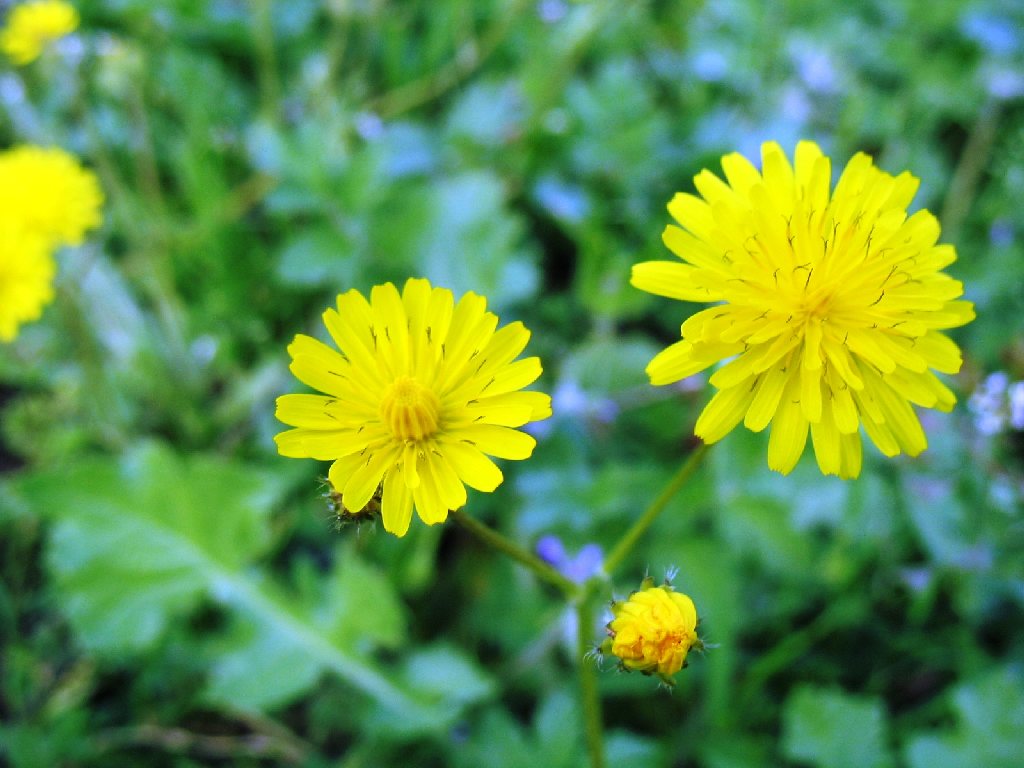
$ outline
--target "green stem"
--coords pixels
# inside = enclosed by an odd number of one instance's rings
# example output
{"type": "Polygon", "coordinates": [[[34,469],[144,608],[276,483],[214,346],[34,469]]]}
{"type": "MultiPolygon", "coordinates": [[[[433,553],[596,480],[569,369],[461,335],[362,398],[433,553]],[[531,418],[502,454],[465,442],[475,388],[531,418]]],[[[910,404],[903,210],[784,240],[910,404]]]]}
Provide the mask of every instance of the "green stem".
{"type": "Polygon", "coordinates": [[[577,657],[579,665],[579,679],[585,738],[592,768],[604,768],[603,725],[602,721],[601,704],[595,667],[589,657],[592,647],[591,631],[593,624],[593,603],[584,596],[576,602],[577,622],[577,657]]]}
{"type": "Polygon", "coordinates": [[[628,555],[637,542],[698,467],[707,449],[707,445],[702,443],[697,449],[692,452],[661,493],[635,522],[605,559],[604,571],[609,577],[628,555]]]}
{"type": "Polygon", "coordinates": [[[575,598],[580,592],[580,587],[543,561],[511,540],[460,509],[451,512],[450,516],[460,525],[481,541],[494,549],[507,555],[532,571],[541,579],[556,587],[568,598],[575,598]]]}
{"type": "Polygon", "coordinates": [[[998,131],[1001,115],[1000,103],[991,98],[981,111],[969,135],[957,165],[948,185],[940,217],[945,242],[956,242],[961,228],[970,211],[976,197],[978,185],[982,178],[994,145],[999,135],[998,131]]]}
{"type": "Polygon", "coordinates": [[[472,40],[460,46],[460,50],[451,60],[436,71],[407,84],[398,87],[372,102],[369,108],[387,121],[439,97],[472,75],[493,54],[509,33],[518,17],[531,4],[526,0],[515,0],[507,6],[504,16],[478,40],[472,40]]]}
{"type": "Polygon", "coordinates": [[[271,0],[254,0],[254,33],[257,58],[257,73],[263,116],[267,119],[275,122],[279,119],[278,107],[280,100],[281,87],[278,75],[278,65],[275,47],[271,0]]]}

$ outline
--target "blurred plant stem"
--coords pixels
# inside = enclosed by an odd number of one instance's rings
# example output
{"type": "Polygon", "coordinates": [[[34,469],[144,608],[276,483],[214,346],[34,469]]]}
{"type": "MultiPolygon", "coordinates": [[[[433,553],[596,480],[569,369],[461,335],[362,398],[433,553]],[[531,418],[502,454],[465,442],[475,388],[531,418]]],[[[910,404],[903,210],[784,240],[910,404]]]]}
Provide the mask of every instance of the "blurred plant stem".
{"type": "Polygon", "coordinates": [[[169,728],[148,724],[105,730],[96,736],[95,748],[98,753],[120,751],[128,748],[149,747],[172,753],[215,759],[267,759],[292,764],[305,763],[309,758],[312,747],[293,734],[282,735],[283,728],[278,726],[270,733],[256,733],[238,736],[200,734],[180,728],[169,728]]]}
{"type": "Polygon", "coordinates": [[[604,563],[605,579],[593,578],[583,587],[571,581],[549,565],[508,538],[461,510],[452,511],[450,515],[455,521],[481,541],[529,568],[541,579],[557,587],[574,606],[577,618],[577,659],[585,738],[592,768],[605,768],[601,704],[595,667],[590,661],[593,645],[594,613],[593,598],[612,572],[627,556],[640,538],[699,467],[708,447],[702,443],[686,459],[661,492],[614,547],[604,563]]]}
{"type": "Polygon", "coordinates": [[[992,149],[997,137],[997,130],[1000,120],[1000,102],[991,98],[988,103],[980,111],[977,119],[972,127],[949,184],[940,215],[940,220],[945,240],[955,242],[977,194],[978,185],[985,171],[992,149]]]}
{"type": "MultiPolygon", "coordinates": [[[[185,331],[187,311],[179,296],[173,270],[171,246],[175,233],[170,214],[160,183],[157,149],[153,137],[146,89],[142,83],[134,83],[126,99],[138,129],[138,148],[134,158],[135,180],[124,178],[93,113],[88,89],[84,87],[78,91],[73,108],[88,140],[88,156],[95,166],[106,199],[105,206],[116,226],[122,230],[128,245],[123,261],[126,275],[138,283],[150,300],[159,320],[164,356],[169,366],[186,381],[192,372],[185,331]]],[[[83,82],[95,82],[95,61],[91,61],[82,71],[83,82]]]]}
{"type": "Polygon", "coordinates": [[[577,597],[581,591],[579,585],[565,577],[555,569],[519,545],[460,509],[452,511],[450,515],[456,522],[482,542],[525,566],[542,580],[556,587],[569,599],[577,597]]]}
{"type": "Polygon", "coordinates": [[[275,124],[279,117],[278,111],[281,91],[273,32],[273,19],[270,0],[252,0],[253,9],[253,30],[257,56],[257,64],[258,80],[262,111],[265,118],[275,124]]]}
{"type": "Polygon", "coordinates": [[[637,542],[678,492],[697,469],[707,450],[708,446],[702,442],[690,455],[658,496],[628,530],[605,559],[603,568],[605,575],[610,576],[628,555],[637,542]]]}
{"type": "Polygon", "coordinates": [[[594,620],[593,602],[586,591],[576,603],[577,623],[577,659],[585,738],[592,768],[604,768],[605,764],[601,703],[595,664],[591,660],[593,645],[592,633],[594,620]]]}
{"type": "Polygon", "coordinates": [[[409,83],[397,87],[371,103],[369,108],[383,119],[390,119],[439,97],[453,88],[472,74],[492,55],[509,33],[520,14],[533,3],[528,0],[512,0],[501,18],[479,38],[469,40],[461,45],[452,59],[435,71],[409,83]]]}

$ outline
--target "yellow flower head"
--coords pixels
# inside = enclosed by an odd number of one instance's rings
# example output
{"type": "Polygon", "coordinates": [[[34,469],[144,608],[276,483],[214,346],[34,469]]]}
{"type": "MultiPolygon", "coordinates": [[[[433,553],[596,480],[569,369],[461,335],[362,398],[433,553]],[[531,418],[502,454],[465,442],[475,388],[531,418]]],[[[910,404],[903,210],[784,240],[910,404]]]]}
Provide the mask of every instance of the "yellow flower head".
{"type": "Polygon", "coordinates": [[[324,324],[340,352],[306,335],[297,335],[288,350],[292,358],[291,371],[301,381],[325,395],[293,394],[278,397],[276,417],[293,428],[275,437],[281,456],[334,460],[327,476],[349,513],[359,513],[381,488],[381,511],[385,529],[399,537],[407,532],[413,508],[427,525],[444,522],[449,512],[466,504],[466,485],[490,493],[502,482],[503,474],[486,455],[507,459],[525,459],[531,455],[536,440],[514,428],[551,415],[549,395],[518,391],[536,380],[543,370],[536,356],[515,361],[531,336],[519,321],[495,331],[499,318],[486,310],[486,299],[470,291],[456,305],[450,290],[432,287],[426,279],[409,279],[401,294],[391,282],[373,288],[369,302],[355,289],[337,297],[337,308],[323,313],[324,324]]]}
{"type": "Polygon", "coordinates": [[[631,594],[626,601],[612,603],[613,620],[607,625],[609,637],[602,645],[601,652],[619,657],[621,667],[628,671],[639,671],[645,674],[656,674],[667,684],[672,684],[672,676],[686,665],[686,658],[691,648],[703,649],[703,644],[696,635],[696,628],[698,620],[695,607],[690,597],[674,591],[668,583],[656,588],[649,577],[644,579],[640,590],[631,594]]]}
{"type": "Polygon", "coordinates": [[[731,357],[709,380],[718,390],[698,419],[694,432],[709,444],[720,439],[742,421],[749,430],[760,431],[771,423],[768,466],[785,474],[796,465],[810,433],[821,472],[855,478],[861,470],[860,424],[881,453],[918,455],[928,444],[911,404],[950,411],[955,395],[931,372],[956,373],[962,364],[959,348],[940,330],[961,326],[974,318],[973,304],[959,300],[964,286],[940,271],[957,259],[953,245],[936,245],[940,229],[936,218],[924,209],[908,217],[906,209],[919,184],[907,171],[894,177],[876,168],[863,152],[852,157],[830,195],[831,162],[812,141],[799,142],[793,167],[777,143],[763,144],[761,172],[735,152],[722,158],[726,182],[705,169],[694,180],[701,197],[679,193],[667,207],[681,227],[668,225],[662,239],[683,262],[647,262],[633,266],[632,285],[652,293],[689,302],[715,303],[682,323],[680,340],[657,355],[646,369],[654,385],[672,383],[731,357]]]}
{"type": "Polygon", "coordinates": [[[9,342],[15,338],[21,324],[39,318],[45,305],[52,301],[55,264],[43,239],[5,216],[0,221],[0,342],[9,342]]]}
{"type": "Polygon", "coordinates": [[[77,11],[69,4],[60,0],[37,0],[15,6],[10,12],[6,25],[0,34],[0,47],[9,58],[18,66],[25,65],[37,59],[47,44],[72,32],[77,28],[79,20],[77,11]]]}
{"type": "Polygon", "coordinates": [[[57,148],[46,149],[33,146],[22,146],[0,153],[0,211],[12,219],[23,221],[29,229],[38,233],[52,246],[80,244],[86,231],[97,227],[101,222],[102,191],[94,174],[83,168],[73,156],[57,148]]]}

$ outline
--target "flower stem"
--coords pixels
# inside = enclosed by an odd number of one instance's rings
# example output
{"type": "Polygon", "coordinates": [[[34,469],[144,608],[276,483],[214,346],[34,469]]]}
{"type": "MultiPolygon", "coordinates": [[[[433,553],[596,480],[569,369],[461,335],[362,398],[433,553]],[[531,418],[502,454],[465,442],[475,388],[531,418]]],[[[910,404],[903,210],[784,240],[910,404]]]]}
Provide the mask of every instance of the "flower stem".
{"type": "Polygon", "coordinates": [[[577,658],[579,665],[579,679],[585,738],[592,768],[605,768],[603,740],[603,730],[601,704],[595,667],[590,658],[592,647],[591,633],[593,626],[593,604],[585,594],[576,602],[577,624],[577,658]]]}
{"type": "Polygon", "coordinates": [[[482,542],[517,561],[532,571],[539,578],[556,587],[570,600],[580,594],[580,587],[546,563],[505,536],[460,509],[450,512],[450,516],[460,525],[482,542]]]}
{"type": "Polygon", "coordinates": [[[698,467],[709,446],[703,443],[690,454],[690,455],[658,496],[635,522],[604,560],[604,573],[610,576],[614,570],[628,555],[637,542],[698,467]]]}

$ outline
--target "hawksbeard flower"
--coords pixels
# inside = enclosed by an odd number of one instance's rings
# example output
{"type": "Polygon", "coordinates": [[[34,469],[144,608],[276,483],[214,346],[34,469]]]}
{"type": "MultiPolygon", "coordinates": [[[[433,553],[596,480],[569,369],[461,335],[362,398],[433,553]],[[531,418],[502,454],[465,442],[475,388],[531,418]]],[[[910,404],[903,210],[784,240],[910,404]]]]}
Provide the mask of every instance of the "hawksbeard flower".
{"type": "Polygon", "coordinates": [[[639,671],[647,675],[656,674],[667,684],[673,684],[672,676],[686,665],[686,658],[692,647],[701,650],[705,647],[696,634],[698,619],[693,601],[687,595],[675,592],[668,583],[656,588],[649,577],[644,579],[640,590],[632,593],[626,601],[612,603],[613,618],[607,626],[609,636],[601,646],[601,653],[618,657],[622,668],[628,671],[639,671]]]}
{"type": "Polygon", "coordinates": [[[894,177],[876,168],[863,152],[852,157],[830,195],[831,165],[816,144],[804,140],[797,145],[793,167],[775,142],[762,145],[762,172],[737,153],[722,158],[726,182],[705,169],[694,180],[700,196],[677,194],[667,208],[680,227],[668,225],[662,239],[683,262],[648,262],[634,265],[631,284],[648,292],[685,301],[714,303],[682,323],[680,340],[657,355],[646,368],[653,385],[670,384],[732,357],[709,378],[718,391],[699,417],[694,432],[707,443],[715,443],[741,422],[755,432],[771,425],[767,462],[772,469],[788,474],[803,453],[809,431],[821,472],[855,478],[861,470],[860,425],[884,455],[919,454],[928,443],[911,404],[951,411],[956,397],[932,372],[957,373],[962,363],[959,348],[942,330],[963,325],[974,318],[973,304],[959,300],[964,286],[940,271],[957,259],[952,245],[936,245],[940,230],[936,217],[923,209],[908,217],[906,209],[919,184],[907,171],[894,177]]]}
{"type": "Polygon", "coordinates": [[[5,217],[0,222],[0,342],[9,342],[15,338],[21,324],[38,319],[43,309],[53,298],[53,281],[56,269],[55,264],[42,238],[5,217]]]}
{"type": "Polygon", "coordinates": [[[536,440],[514,428],[551,415],[549,395],[519,390],[537,380],[543,369],[536,356],[515,361],[531,336],[519,321],[495,331],[499,318],[486,310],[486,299],[470,291],[456,305],[450,290],[432,287],[426,279],[409,279],[401,294],[391,282],[373,288],[369,302],[355,289],[338,296],[336,308],[325,311],[323,321],[338,350],[305,335],[297,335],[288,350],[292,358],[290,369],[299,380],[325,395],[291,394],[277,398],[277,418],[294,428],[275,436],[280,455],[333,461],[327,477],[348,513],[357,514],[373,500],[378,489],[384,528],[399,537],[406,534],[414,508],[426,524],[443,523],[449,512],[467,503],[466,485],[488,493],[503,481],[503,474],[487,456],[521,460],[530,457],[536,440]]]}
{"type": "Polygon", "coordinates": [[[86,231],[97,227],[101,222],[102,191],[94,174],[83,168],[73,156],[57,148],[46,149],[33,146],[22,146],[0,153],[0,209],[7,217],[23,222],[27,228],[41,235],[51,246],[80,244],[86,231]]]}
{"type": "Polygon", "coordinates": [[[0,34],[0,47],[4,52],[16,65],[23,66],[37,59],[49,43],[70,33],[77,28],[79,20],[77,11],[69,4],[60,0],[38,0],[17,5],[11,9],[6,25],[0,34]]]}

